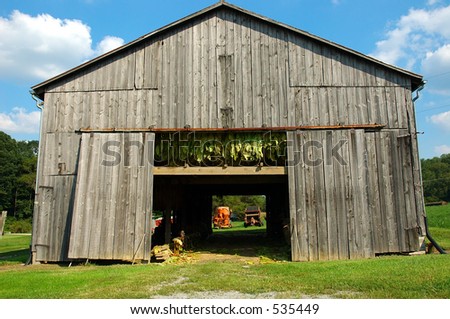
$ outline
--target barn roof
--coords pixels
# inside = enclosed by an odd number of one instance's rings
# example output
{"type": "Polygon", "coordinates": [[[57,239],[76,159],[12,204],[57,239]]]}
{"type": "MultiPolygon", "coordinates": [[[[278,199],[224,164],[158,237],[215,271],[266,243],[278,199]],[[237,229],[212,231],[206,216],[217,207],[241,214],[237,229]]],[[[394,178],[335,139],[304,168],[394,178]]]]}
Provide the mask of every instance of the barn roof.
{"type": "Polygon", "coordinates": [[[347,53],[372,62],[378,65],[400,73],[411,78],[412,90],[415,91],[422,83],[422,76],[404,69],[388,64],[349,48],[317,36],[307,32],[277,21],[271,19],[226,2],[221,1],[204,9],[147,34],[135,40],[73,68],[56,76],[51,78],[32,87],[32,89],[37,96],[43,100],[46,87],[53,85],[59,81],[69,76],[72,76],[81,71],[116,55],[164,32],[181,26],[193,20],[220,9],[230,9],[258,20],[266,22],[274,26],[283,28],[323,44],[331,46],[347,53]]]}

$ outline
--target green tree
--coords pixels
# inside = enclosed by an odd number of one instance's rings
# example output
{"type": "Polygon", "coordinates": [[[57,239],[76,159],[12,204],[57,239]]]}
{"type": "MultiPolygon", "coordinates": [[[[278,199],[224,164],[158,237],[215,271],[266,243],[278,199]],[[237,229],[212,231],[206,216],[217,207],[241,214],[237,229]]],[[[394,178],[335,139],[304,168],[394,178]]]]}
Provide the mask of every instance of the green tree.
{"type": "Polygon", "coordinates": [[[262,195],[218,195],[213,197],[213,209],[218,206],[227,206],[236,214],[238,218],[243,219],[245,209],[249,206],[259,206],[263,212],[266,210],[266,197],[262,195]]]}
{"type": "Polygon", "coordinates": [[[15,194],[17,176],[19,171],[19,162],[20,162],[18,149],[16,141],[6,134],[0,131],[0,174],[1,178],[0,187],[0,210],[8,210],[10,214],[12,211],[11,209],[14,205],[14,198],[13,194],[15,194]]]}
{"type": "Polygon", "coordinates": [[[424,159],[421,161],[422,167],[422,174],[423,180],[424,194],[426,202],[443,201],[450,201],[450,154],[445,154],[440,157],[436,157],[429,159],[424,159]]]}
{"type": "Polygon", "coordinates": [[[18,219],[32,218],[37,159],[38,141],[16,141],[4,132],[0,132],[0,174],[1,178],[0,185],[0,210],[7,210],[9,215],[18,219]]]}

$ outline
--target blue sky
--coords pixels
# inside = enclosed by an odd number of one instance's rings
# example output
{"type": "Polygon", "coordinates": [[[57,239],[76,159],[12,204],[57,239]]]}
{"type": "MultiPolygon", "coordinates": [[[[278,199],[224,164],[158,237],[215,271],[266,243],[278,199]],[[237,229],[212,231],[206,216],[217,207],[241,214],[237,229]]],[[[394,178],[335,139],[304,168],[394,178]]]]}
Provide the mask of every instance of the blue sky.
{"type": "MultiPolygon", "coordinates": [[[[0,4],[0,129],[17,139],[38,139],[39,112],[29,94],[30,87],[98,55],[215,3],[215,0],[128,1],[119,0],[2,0],[0,4]]],[[[416,104],[418,130],[425,133],[419,137],[420,157],[429,158],[450,152],[450,0],[278,0],[230,0],[229,2],[254,12],[295,27],[395,65],[423,75],[428,82],[416,104]]]]}

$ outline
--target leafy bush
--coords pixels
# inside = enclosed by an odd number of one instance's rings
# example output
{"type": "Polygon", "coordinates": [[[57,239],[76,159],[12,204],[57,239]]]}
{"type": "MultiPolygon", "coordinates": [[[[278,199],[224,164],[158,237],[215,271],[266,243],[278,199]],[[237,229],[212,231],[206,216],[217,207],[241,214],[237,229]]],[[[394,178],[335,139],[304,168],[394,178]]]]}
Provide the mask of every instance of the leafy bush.
{"type": "Polygon", "coordinates": [[[5,228],[5,232],[18,233],[31,233],[32,231],[32,224],[31,219],[26,219],[18,220],[11,218],[7,218],[6,221],[5,228]]]}

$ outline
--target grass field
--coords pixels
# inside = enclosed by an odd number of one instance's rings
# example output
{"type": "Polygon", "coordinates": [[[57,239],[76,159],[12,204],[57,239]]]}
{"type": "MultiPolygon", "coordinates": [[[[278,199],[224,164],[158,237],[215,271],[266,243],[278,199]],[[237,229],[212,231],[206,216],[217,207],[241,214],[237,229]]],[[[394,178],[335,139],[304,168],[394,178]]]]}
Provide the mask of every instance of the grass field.
{"type": "Polygon", "coordinates": [[[263,226],[254,226],[244,227],[244,222],[242,221],[233,221],[232,223],[231,221],[232,227],[233,228],[213,229],[214,234],[215,233],[230,232],[242,231],[251,232],[265,232],[267,227],[265,220],[263,226]]]}
{"type": "Polygon", "coordinates": [[[0,266],[4,265],[22,263],[26,262],[29,256],[30,235],[25,235],[16,234],[12,235],[7,235],[0,237],[0,266]]]}
{"type": "MultiPolygon", "coordinates": [[[[21,266],[27,257],[25,251],[29,244],[29,236],[8,235],[0,239],[0,298],[152,298],[156,297],[213,298],[233,297],[238,298],[443,298],[450,299],[450,256],[436,254],[417,256],[386,256],[362,260],[356,260],[298,263],[286,262],[286,247],[269,243],[256,249],[256,257],[250,254],[236,243],[235,247],[213,245],[218,259],[202,260],[197,253],[191,253],[184,259],[165,264],[133,265],[117,265],[101,266],[89,264],[69,267],[65,265],[45,265],[21,266]]],[[[433,236],[444,248],[449,249],[450,206],[427,207],[430,227],[433,236]]],[[[216,237],[234,242],[237,238],[247,238],[247,242],[258,239],[261,228],[248,228],[247,237],[240,237],[239,232],[246,233],[237,223],[233,230],[219,230],[216,237]]]]}
{"type": "Polygon", "coordinates": [[[427,218],[430,232],[432,237],[437,241],[440,246],[449,251],[450,251],[450,205],[443,206],[427,206],[427,218]]]}

